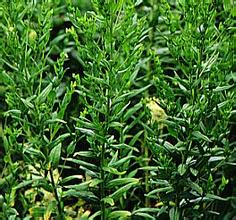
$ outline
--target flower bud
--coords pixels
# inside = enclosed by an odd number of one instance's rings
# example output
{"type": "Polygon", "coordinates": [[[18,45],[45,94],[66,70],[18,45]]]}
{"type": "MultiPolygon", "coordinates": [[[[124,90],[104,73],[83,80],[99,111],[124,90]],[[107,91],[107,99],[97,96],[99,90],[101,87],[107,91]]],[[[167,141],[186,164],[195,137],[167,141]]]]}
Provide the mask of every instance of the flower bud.
{"type": "Polygon", "coordinates": [[[30,30],[28,37],[29,37],[29,43],[32,44],[34,43],[37,38],[37,34],[35,30],[31,29],[33,30],[30,30]]]}

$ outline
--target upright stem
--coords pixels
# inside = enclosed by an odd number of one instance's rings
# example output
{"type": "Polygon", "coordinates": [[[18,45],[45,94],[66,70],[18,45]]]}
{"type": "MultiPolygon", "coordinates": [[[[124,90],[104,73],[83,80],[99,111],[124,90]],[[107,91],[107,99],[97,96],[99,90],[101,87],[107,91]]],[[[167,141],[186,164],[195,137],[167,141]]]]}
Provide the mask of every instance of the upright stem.
{"type": "MultiPolygon", "coordinates": [[[[105,144],[102,145],[101,158],[100,156],[101,164],[101,168],[100,166],[101,172],[101,180],[102,178],[101,187],[101,199],[102,199],[105,197],[105,175],[103,167],[104,167],[105,152],[106,146],[105,148],[105,144]]],[[[101,201],[101,220],[105,220],[106,219],[105,212],[105,204],[103,200],[102,200],[101,201]]]]}
{"type": "Polygon", "coordinates": [[[49,171],[50,176],[52,185],[53,187],[54,192],[57,203],[58,211],[58,215],[60,220],[64,219],[63,218],[63,210],[61,206],[61,204],[57,191],[56,185],[54,180],[52,168],[50,168],[49,171]]]}
{"type": "MultiPolygon", "coordinates": [[[[109,24],[109,38],[110,44],[109,63],[110,63],[109,68],[106,75],[106,81],[107,81],[109,86],[106,90],[106,98],[107,96],[106,102],[107,100],[106,107],[107,105],[106,114],[104,133],[104,137],[108,135],[109,124],[110,118],[110,102],[111,104],[110,90],[111,86],[110,85],[110,75],[112,72],[112,63],[111,65],[112,59],[112,53],[113,47],[112,43],[113,33],[113,16],[111,12],[110,13],[110,20],[108,26],[109,24]]],[[[102,181],[101,186],[101,199],[105,198],[106,195],[105,190],[106,185],[105,180],[105,173],[103,167],[104,169],[105,163],[105,152],[108,146],[106,142],[102,145],[101,154],[101,158],[100,156],[101,164],[100,170],[101,168],[101,177],[102,181]]],[[[106,220],[105,205],[104,201],[102,199],[101,204],[101,220],[106,220]]]]}
{"type": "MultiPolygon", "coordinates": [[[[147,133],[145,130],[144,145],[144,152],[145,166],[148,166],[149,164],[149,153],[146,138],[147,133]]],[[[147,194],[149,191],[149,178],[150,180],[149,172],[150,171],[146,170],[144,176],[145,174],[145,193],[147,194]]],[[[145,207],[149,207],[150,205],[150,201],[148,197],[145,197],[145,207]]]]}

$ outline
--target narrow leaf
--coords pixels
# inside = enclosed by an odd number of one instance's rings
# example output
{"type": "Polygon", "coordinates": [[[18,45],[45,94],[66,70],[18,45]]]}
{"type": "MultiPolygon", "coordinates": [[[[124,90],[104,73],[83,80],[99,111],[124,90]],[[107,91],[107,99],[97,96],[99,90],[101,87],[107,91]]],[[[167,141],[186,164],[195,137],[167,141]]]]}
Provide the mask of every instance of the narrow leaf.
{"type": "Polygon", "coordinates": [[[156,194],[162,192],[167,192],[165,193],[173,191],[173,188],[170,186],[166,187],[160,188],[153,190],[147,194],[145,195],[148,197],[151,195],[156,194]]]}
{"type": "Polygon", "coordinates": [[[53,168],[56,168],[58,165],[60,160],[61,150],[61,143],[57,145],[56,145],[51,151],[49,155],[49,161],[50,161],[53,168]]]}
{"type": "Polygon", "coordinates": [[[227,198],[223,198],[219,196],[211,194],[208,194],[204,197],[208,199],[214,200],[227,201],[228,199],[227,198]]]}
{"type": "Polygon", "coordinates": [[[108,217],[110,219],[119,219],[122,218],[120,219],[126,218],[131,216],[131,212],[127,211],[114,211],[110,213],[108,217]]]}
{"type": "Polygon", "coordinates": [[[63,158],[64,160],[72,162],[88,168],[95,170],[97,170],[97,166],[94,165],[94,164],[87,162],[77,159],[69,158],[63,158]]]}
{"type": "Polygon", "coordinates": [[[227,90],[233,87],[235,85],[228,85],[224,86],[219,87],[221,86],[219,86],[214,89],[213,88],[213,92],[218,92],[222,91],[227,90]]]}
{"type": "Polygon", "coordinates": [[[180,164],[178,167],[178,171],[182,177],[184,175],[187,169],[187,166],[184,164],[180,164]]]}
{"type": "Polygon", "coordinates": [[[199,131],[195,131],[193,132],[192,133],[192,134],[195,138],[203,140],[208,142],[212,142],[211,141],[206,135],[204,135],[199,131]]]}
{"type": "Polygon", "coordinates": [[[131,183],[130,183],[122,187],[117,190],[112,194],[108,197],[110,197],[115,200],[117,200],[125,194],[123,193],[125,193],[132,187],[138,183],[139,182],[133,182],[131,183]]]}
{"type": "Polygon", "coordinates": [[[130,183],[135,183],[135,184],[140,181],[136,178],[117,178],[119,179],[114,179],[109,182],[108,181],[107,188],[113,188],[117,186],[124,185],[130,183]]]}
{"type": "Polygon", "coordinates": [[[38,96],[36,100],[37,103],[39,104],[43,103],[46,99],[48,95],[52,89],[53,87],[51,82],[38,96]]]}
{"type": "Polygon", "coordinates": [[[142,217],[142,219],[149,220],[156,220],[156,218],[147,213],[143,213],[141,212],[139,213],[140,212],[136,213],[133,215],[142,217]]]}
{"type": "Polygon", "coordinates": [[[118,175],[122,175],[126,173],[126,171],[119,172],[116,168],[110,167],[103,167],[103,170],[108,172],[112,174],[118,175]]]}

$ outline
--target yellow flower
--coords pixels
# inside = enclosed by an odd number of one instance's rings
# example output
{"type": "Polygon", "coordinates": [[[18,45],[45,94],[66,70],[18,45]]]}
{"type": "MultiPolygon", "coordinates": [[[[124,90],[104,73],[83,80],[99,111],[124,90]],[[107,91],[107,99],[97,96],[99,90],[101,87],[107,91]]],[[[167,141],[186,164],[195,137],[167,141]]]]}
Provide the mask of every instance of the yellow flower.
{"type": "Polygon", "coordinates": [[[13,32],[14,31],[14,27],[10,26],[9,29],[10,32],[13,32]]]}
{"type": "Polygon", "coordinates": [[[159,128],[162,129],[165,125],[163,124],[163,120],[167,119],[167,116],[164,110],[159,106],[160,102],[159,99],[158,99],[154,97],[155,98],[151,98],[147,99],[147,103],[146,105],[149,109],[151,114],[152,120],[151,118],[151,123],[157,122],[159,124],[159,128]]]}
{"type": "Polygon", "coordinates": [[[29,39],[30,44],[33,44],[37,38],[37,34],[35,30],[31,29],[29,33],[29,37],[28,35],[29,39]]]}

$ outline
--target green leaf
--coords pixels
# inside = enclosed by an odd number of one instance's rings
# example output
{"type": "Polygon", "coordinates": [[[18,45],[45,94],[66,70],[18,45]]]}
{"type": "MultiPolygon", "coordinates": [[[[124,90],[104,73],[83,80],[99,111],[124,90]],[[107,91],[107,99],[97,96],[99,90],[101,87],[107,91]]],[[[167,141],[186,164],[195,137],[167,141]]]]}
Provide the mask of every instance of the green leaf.
{"type": "Polygon", "coordinates": [[[21,98],[22,103],[23,102],[26,107],[33,109],[34,107],[34,105],[27,99],[25,99],[21,98]]]}
{"type": "Polygon", "coordinates": [[[170,186],[169,182],[166,180],[159,179],[155,179],[154,183],[155,181],[155,184],[157,184],[161,186],[170,186]]]}
{"type": "Polygon", "coordinates": [[[97,124],[92,123],[91,121],[86,118],[85,118],[81,116],[79,117],[81,118],[70,117],[77,122],[80,126],[80,127],[84,127],[88,129],[90,129],[97,130],[98,128],[97,129],[97,124]]]}
{"type": "Polygon", "coordinates": [[[224,156],[213,156],[209,158],[208,162],[222,161],[226,159],[224,156]]]}
{"type": "MultiPolygon", "coordinates": [[[[19,189],[32,184],[35,180],[36,179],[32,180],[26,180],[14,187],[15,190],[19,189]]],[[[41,179],[40,177],[39,179],[41,179]]]]}
{"type": "Polygon", "coordinates": [[[156,218],[147,213],[146,213],[139,212],[132,215],[143,217],[142,219],[149,220],[156,220],[156,218]]]}
{"type": "Polygon", "coordinates": [[[84,178],[83,177],[82,175],[72,175],[67,177],[66,177],[61,180],[61,183],[64,184],[69,181],[74,180],[80,181],[84,178]]]}
{"type": "Polygon", "coordinates": [[[13,181],[14,179],[14,178],[13,174],[10,174],[5,177],[3,178],[0,178],[0,188],[1,190],[4,186],[5,188],[5,184],[9,184],[8,183],[13,181]]]}
{"type": "Polygon", "coordinates": [[[36,180],[35,181],[33,185],[33,187],[41,188],[39,187],[41,187],[45,190],[49,192],[52,192],[53,190],[52,184],[51,184],[44,178],[40,178],[36,180]]]}
{"type": "Polygon", "coordinates": [[[123,114],[128,107],[129,107],[130,103],[129,101],[124,107],[124,104],[122,100],[120,103],[115,103],[117,104],[113,105],[112,110],[113,115],[115,116],[112,116],[116,119],[120,119],[123,115],[123,114]]]}
{"type": "Polygon", "coordinates": [[[52,83],[49,83],[47,87],[40,93],[36,99],[36,103],[39,104],[43,103],[46,99],[48,95],[51,91],[53,87],[52,83]]]}
{"type": "Polygon", "coordinates": [[[101,200],[106,204],[110,204],[108,205],[113,206],[115,205],[114,200],[110,197],[106,197],[101,200]]]}
{"type": "Polygon", "coordinates": [[[131,158],[135,158],[134,157],[133,155],[129,156],[122,158],[119,160],[110,164],[109,162],[109,166],[115,167],[115,168],[119,167],[123,165],[127,162],[129,162],[131,158]]]}
{"type": "Polygon", "coordinates": [[[198,170],[191,168],[190,167],[190,172],[195,176],[197,176],[198,172],[198,170]]]}
{"type": "Polygon", "coordinates": [[[33,207],[29,209],[29,211],[30,215],[37,219],[38,218],[42,217],[46,211],[46,207],[42,206],[40,207],[33,207]]]}
{"type": "Polygon", "coordinates": [[[156,213],[160,211],[160,209],[158,208],[140,208],[136,210],[131,213],[134,214],[141,212],[144,213],[142,212],[147,212],[156,213]]]}
{"type": "Polygon", "coordinates": [[[165,149],[169,150],[168,151],[172,152],[176,150],[179,150],[169,142],[168,141],[164,141],[163,145],[165,149]]]}
{"type": "Polygon", "coordinates": [[[43,155],[42,151],[39,150],[32,147],[26,147],[23,151],[23,153],[26,153],[32,156],[35,156],[40,159],[46,160],[46,158],[44,154],[43,155]]]}
{"type": "Polygon", "coordinates": [[[78,191],[87,191],[89,187],[89,185],[91,182],[91,180],[84,182],[78,184],[70,185],[65,186],[66,189],[72,189],[78,191]]]}
{"type": "Polygon", "coordinates": [[[178,171],[182,177],[184,175],[187,169],[187,165],[184,164],[180,164],[178,167],[178,171]]]}
{"type": "Polygon", "coordinates": [[[62,141],[63,141],[67,138],[71,136],[71,134],[69,133],[65,133],[59,136],[54,140],[50,142],[49,146],[50,148],[54,146],[60,144],[58,143],[62,143],[62,141]]]}
{"type": "Polygon", "coordinates": [[[141,140],[140,136],[145,132],[142,130],[140,131],[134,135],[130,142],[129,143],[130,146],[133,146],[140,138],[141,140]]]}
{"type": "Polygon", "coordinates": [[[127,172],[125,171],[123,171],[119,172],[116,168],[110,167],[103,167],[103,170],[112,174],[119,175],[123,175],[127,172]]]}
{"type": "Polygon", "coordinates": [[[204,135],[199,131],[193,131],[192,134],[196,139],[200,139],[208,142],[213,142],[205,135],[204,135]]]}
{"type": "Polygon", "coordinates": [[[94,213],[94,214],[89,217],[89,220],[93,220],[98,218],[97,217],[101,215],[101,211],[98,211],[94,213]]]}
{"type": "MultiPolygon", "coordinates": [[[[9,74],[6,73],[6,71],[2,71],[1,69],[0,74],[0,78],[5,85],[14,85],[15,83],[15,81],[11,78],[9,74]]],[[[11,66],[10,66],[11,68],[13,67],[11,66]]],[[[17,68],[16,71],[18,71],[17,68]]],[[[1,58],[0,60],[2,60],[1,58]]]]}
{"type": "Polygon", "coordinates": [[[228,104],[229,102],[229,100],[226,100],[222,102],[216,105],[217,106],[213,108],[213,111],[215,111],[222,108],[228,104]]]}
{"type": "Polygon", "coordinates": [[[143,1],[144,0],[138,0],[135,2],[135,6],[139,6],[143,1]]]}
{"type": "Polygon", "coordinates": [[[203,193],[203,191],[202,187],[200,187],[197,183],[190,181],[189,180],[190,187],[200,195],[204,194],[203,193]]]}
{"type": "Polygon", "coordinates": [[[236,115],[236,110],[232,110],[231,113],[231,115],[236,115]]]}
{"type": "Polygon", "coordinates": [[[60,160],[61,152],[61,143],[60,143],[54,147],[51,151],[49,155],[49,161],[50,161],[53,168],[56,168],[58,165],[60,160]]]}
{"type": "Polygon", "coordinates": [[[225,178],[224,174],[221,179],[221,183],[219,187],[220,191],[223,191],[225,187],[229,182],[229,180],[225,178]]]}
{"type": "Polygon", "coordinates": [[[108,218],[111,219],[128,219],[126,218],[131,216],[131,212],[127,211],[123,211],[119,210],[121,211],[114,211],[109,214],[108,218]]]}
{"type": "Polygon", "coordinates": [[[148,89],[148,88],[152,86],[150,85],[148,85],[144,87],[139,89],[135,89],[118,97],[115,101],[117,103],[123,101],[127,99],[129,99],[135,96],[136,96],[141,93],[148,89]]]}
{"type": "Polygon", "coordinates": [[[78,152],[77,152],[72,156],[76,157],[74,156],[88,157],[89,158],[90,157],[94,157],[94,153],[91,151],[80,151],[78,152]]]}
{"type": "Polygon", "coordinates": [[[125,113],[124,118],[125,122],[127,120],[136,112],[141,108],[142,108],[143,104],[142,106],[142,103],[139,103],[137,104],[131,108],[125,113]]]}
{"type": "Polygon", "coordinates": [[[231,88],[235,85],[229,85],[225,86],[220,86],[222,87],[219,86],[214,89],[213,88],[213,92],[220,92],[231,88]]]}
{"type": "Polygon", "coordinates": [[[107,188],[113,188],[117,186],[124,185],[128,183],[133,183],[135,184],[139,182],[139,179],[135,178],[117,178],[119,179],[114,179],[108,182],[107,184],[107,188]]]}
{"type": "Polygon", "coordinates": [[[229,199],[227,198],[223,198],[219,196],[211,194],[207,194],[204,198],[210,199],[211,200],[215,200],[226,201],[229,199]]]}
{"type": "Polygon", "coordinates": [[[82,199],[86,201],[90,201],[91,203],[91,201],[96,202],[100,201],[98,197],[94,195],[95,194],[89,191],[79,191],[72,189],[69,190],[64,192],[62,197],[64,198],[67,197],[76,197],[82,199]]]}
{"type": "Polygon", "coordinates": [[[91,180],[89,186],[90,187],[94,187],[98,185],[103,182],[103,180],[96,178],[95,178],[91,180]]]}
{"type": "Polygon", "coordinates": [[[112,127],[117,128],[115,127],[122,128],[124,125],[122,123],[116,122],[111,122],[109,125],[109,127],[112,127]]]}
{"type": "Polygon", "coordinates": [[[119,144],[111,144],[112,147],[116,149],[120,149],[118,150],[123,149],[128,149],[138,152],[140,151],[136,148],[127,144],[123,143],[119,144]]]}
{"type": "Polygon", "coordinates": [[[114,200],[116,201],[117,200],[121,197],[127,192],[128,192],[129,189],[135,185],[137,185],[138,181],[130,183],[129,183],[126,185],[120,188],[110,195],[108,196],[110,197],[114,200]]]}
{"type": "Polygon", "coordinates": [[[95,134],[93,130],[84,128],[80,128],[76,127],[76,130],[79,130],[80,132],[89,136],[94,136],[95,134]]]}
{"type": "Polygon", "coordinates": [[[172,210],[169,211],[169,214],[170,220],[179,220],[180,218],[180,213],[177,208],[174,207],[170,209],[172,210]]]}
{"type": "Polygon", "coordinates": [[[76,144],[75,141],[72,141],[68,146],[66,150],[67,150],[67,154],[70,155],[74,153],[76,144]]]}
{"type": "Polygon", "coordinates": [[[9,110],[4,113],[4,117],[6,117],[10,114],[11,116],[11,114],[16,115],[20,115],[21,114],[21,110],[16,109],[12,109],[10,110],[9,110]]]}
{"type": "Polygon", "coordinates": [[[93,164],[82,160],[70,158],[63,158],[64,160],[72,162],[91,169],[93,170],[97,170],[99,168],[97,166],[93,164]]]}
{"type": "Polygon", "coordinates": [[[45,122],[45,124],[50,124],[59,123],[57,122],[61,123],[66,124],[67,122],[61,119],[57,118],[55,119],[50,119],[45,122]]]}
{"type": "Polygon", "coordinates": [[[232,7],[234,7],[232,3],[230,3],[235,1],[227,0],[223,0],[223,2],[224,10],[227,11],[231,10],[232,7]]]}
{"type": "Polygon", "coordinates": [[[157,194],[161,192],[167,192],[165,193],[172,192],[173,191],[173,187],[169,186],[168,187],[164,187],[153,190],[147,194],[145,195],[148,197],[154,194],[157,194]]]}

